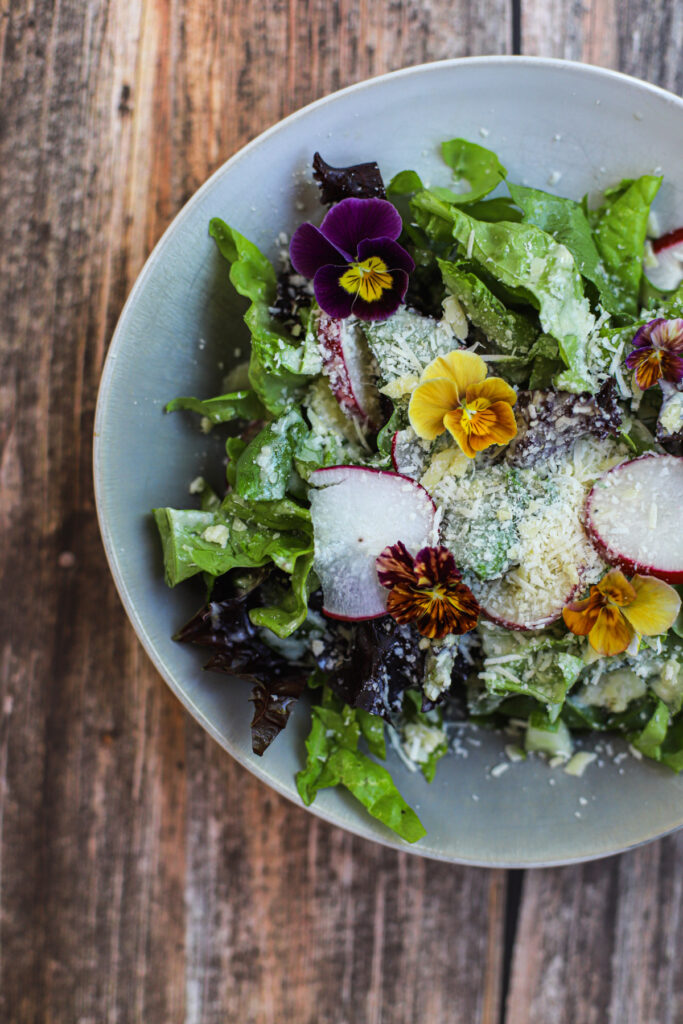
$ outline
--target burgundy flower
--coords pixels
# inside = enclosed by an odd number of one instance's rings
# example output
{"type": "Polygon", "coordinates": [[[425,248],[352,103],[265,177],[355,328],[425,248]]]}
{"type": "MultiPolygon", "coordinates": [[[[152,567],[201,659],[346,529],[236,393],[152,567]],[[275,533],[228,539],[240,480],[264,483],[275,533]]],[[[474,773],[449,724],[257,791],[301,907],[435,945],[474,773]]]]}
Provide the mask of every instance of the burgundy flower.
{"type": "Polygon", "coordinates": [[[364,320],[385,319],[393,313],[404,299],[408,283],[408,275],[414,268],[413,259],[396,241],[402,229],[401,217],[390,202],[377,198],[346,198],[331,208],[319,228],[308,222],[301,225],[291,239],[290,254],[292,265],[298,273],[313,280],[315,296],[321,308],[334,318],[343,318],[353,314],[364,320]]]}
{"type": "Polygon", "coordinates": [[[400,541],[395,545],[386,547],[376,560],[379,583],[390,590],[386,609],[399,624],[414,622],[419,632],[426,637],[441,638],[450,633],[462,634],[473,629],[476,625],[480,609],[476,600],[467,586],[463,583],[451,552],[443,546],[422,548],[414,559],[400,541]]]}
{"type": "Polygon", "coordinates": [[[683,319],[670,319],[656,318],[640,328],[633,339],[634,348],[626,358],[626,366],[635,370],[636,381],[640,390],[647,390],[661,379],[673,383],[679,383],[683,378],[683,319]]]}

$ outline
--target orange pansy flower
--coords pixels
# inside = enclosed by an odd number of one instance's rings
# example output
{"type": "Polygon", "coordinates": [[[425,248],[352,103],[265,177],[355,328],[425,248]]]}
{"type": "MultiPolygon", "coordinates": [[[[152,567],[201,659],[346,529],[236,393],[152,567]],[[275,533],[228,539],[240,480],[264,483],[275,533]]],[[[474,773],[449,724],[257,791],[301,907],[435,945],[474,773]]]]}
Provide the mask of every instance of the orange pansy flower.
{"type": "Polygon", "coordinates": [[[590,587],[589,596],[581,601],[570,603],[562,611],[564,622],[573,633],[587,636],[590,644],[599,654],[607,656],[619,654],[626,650],[635,635],[654,636],[665,632],[673,625],[680,609],[680,599],[673,587],[654,577],[635,575],[630,582],[618,569],[612,569],[598,584],[590,587]]]}
{"type": "Polygon", "coordinates": [[[476,626],[480,609],[476,600],[467,586],[463,583],[451,552],[444,547],[425,547],[413,558],[400,540],[396,545],[386,547],[376,561],[379,582],[389,590],[387,610],[400,625],[412,622],[423,636],[440,639],[451,633],[463,634],[476,626]]]}
{"type": "Polygon", "coordinates": [[[487,365],[481,357],[472,352],[457,350],[431,361],[423,372],[421,382],[414,391],[409,406],[409,419],[414,430],[422,439],[433,440],[447,429],[469,459],[492,444],[505,445],[517,434],[517,425],[512,407],[518,398],[515,392],[502,378],[492,377],[487,379],[487,365]]]}

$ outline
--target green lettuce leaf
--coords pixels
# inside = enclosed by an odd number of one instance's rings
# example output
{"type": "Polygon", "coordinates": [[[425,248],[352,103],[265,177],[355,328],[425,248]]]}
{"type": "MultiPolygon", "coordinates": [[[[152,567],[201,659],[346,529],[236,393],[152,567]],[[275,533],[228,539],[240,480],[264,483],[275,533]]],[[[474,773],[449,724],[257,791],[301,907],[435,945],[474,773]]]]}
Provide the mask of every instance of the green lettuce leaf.
{"type": "Polygon", "coordinates": [[[457,192],[444,188],[433,188],[433,193],[440,199],[446,202],[459,205],[470,204],[481,199],[492,191],[505,179],[507,171],[493,152],[476,144],[460,138],[444,141],[441,147],[443,159],[452,169],[457,183],[463,186],[463,191],[457,192]]]}
{"type": "Polygon", "coordinates": [[[469,320],[477,327],[504,353],[527,353],[540,333],[531,320],[522,314],[508,309],[490,290],[478,276],[471,270],[466,262],[455,262],[437,259],[447,292],[455,297],[461,305],[469,320]]]}
{"type": "Polygon", "coordinates": [[[678,318],[683,317],[683,283],[678,288],[671,292],[665,293],[658,310],[658,314],[666,318],[678,318]]]}
{"type": "Polygon", "coordinates": [[[156,508],[153,513],[162,541],[166,582],[172,586],[202,571],[218,576],[236,567],[258,567],[272,561],[284,571],[292,573],[298,556],[313,550],[312,528],[308,511],[288,500],[245,503],[234,494],[228,494],[218,508],[210,511],[156,508]],[[209,541],[204,535],[208,527],[214,539],[209,541]]]}
{"type": "Polygon", "coordinates": [[[637,316],[639,309],[639,291],[643,274],[642,263],[650,207],[659,189],[662,180],[660,176],[644,175],[636,180],[623,182],[621,186],[605,193],[606,201],[598,210],[588,212],[597,249],[619,308],[611,310],[633,317],[637,316]]]}
{"type": "Polygon", "coordinates": [[[643,729],[636,735],[631,737],[632,745],[642,753],[651,758],[657,760],[661,760],[662,746],[668,730],[670,719],[669,709],[663,701],[659,700],[652,715],[643,729]]]}
{"type": "Polygon", "coordinates": [[[500,196],[484,200],[466,205],[463,210],[470,216],[478,220],[490,222],[498,222],[502,221],[513,222],[520,222],[523,218],[522,214],[507,196],[500,196]]]}
{"type": "Polygon", "coordinates": [[[379,715],[373,714],[361,708],[356,709],[357,720],[359,724],[361,733],[367,744],[370,753],[383,760],[386,758],[386,749],[384,727],[384,719],[379,715]]]}
{"type": "Polygon", "coordinates": [[[270,262],[253,243],[218,218],[213,218],[210,223],[209,234],[214,238],[221,253],[230,264],[230,279],[238,293],[250,299],[251,303],[244,318],[252,337],[249,370],[249,379],[252,387],[267,410],[276,415],[286,412],[308,378],[320,372],[321,366],[318,354],[307,341],[302,345],[283,329],[269,311],[276,299],[276,274],[270,262]]]}
{"type": "Polygon", "coordinates": [[[419,191],[423,190],[424,186],[418,174],[412,170],[404,170],[396,174],[391,180],[386,188],[386,193],[388,197],[393,196],[402,196],[411,195],[419,191]]]}
{"type": "Polygon", "coordinates": [[[582,280],[569,250],[533,224],[504,222],[488,223],[475,220],[456,207],[443,204],[430,191],[415,195],[411,205],[418,223],[427,231],[440,237],[449,223],[453,235],[475,265],[500,282],[519,302],[526,303],[537,310],[543,330],[557,340],[563,361],[568,368],[555,382],[558,388],[575,392],[596,390],[596,384],[588,374],[586,348],[589,335],[594,326],[594,319],[584,294],[582,280]]]}
{"type": "Polygon", "coordinates": [[[309,512],[290,500],[247,502],[231,492],[224,498],[219,507],[208,510],[178,510],[170,508],[154,509],[153,513],[162,541],[166,582],[170,587],[203,571],[211,577],[220,576],[234,568],[257,568],[271,562],[291,577],[290,588],[280,587],[275,601],[265,607],[251,610],[250,616],[255,625],[270,628],[278,637],[287,637],[302,624],[308,613],[308,599],[312,584],[313,538],[309,512]]]}
{"type": "Polygon", "coordinates": [[[540,190],[508,183],[509,190],[515,202],[523,212],[525,223],[533,224],[549,234],[559,243],[564,245],[569,250],[580,273],[596,286],[602,307],[609,312],[617,314],[623,311],[621,299],[614,292],[602,264],[601,257],[592,234],[591,227],[581,204],[571,199],[553,195],[540,190]]]}
{"type": "Polygon", "coordinates": [[[239,437],[230,437],[226,439],[226,453],[227,457],[226,476],[226,480],[230,487],[234,489],[236,487],[237,465],[242,454],[247,446],[247,442],[239,437]]]}
{"type": "Polygon", "coordinates": [[[243,498],[251,501],[284,499],[292,470],[294,452],[308,433],[308,429],[298,409],[292,407],[285,415],[266,425],[252,440],[240,455],[236,465],[235,488],[243,498]]]}
{"type": "Polygon", "coordinates": [[[567,693],[577,680],[585,665],[578,653],[578,644],[574,635],[546,633],[529,635],[484,626],[480,630],[484,655],[483,667],[478,676],[490,694],[498,695],[514,693],[533,697],[544,705],[550,722],[555,722],[560,715],[567,693]]]}
{"type": "Polygon", "coordinates": [[[562,371],[564,365],[560,357],[558,342],[549,335],[544,334],[539,337],[530,353],[532,361],[531,371],[528,384],[529,389],[540,389],[545,390],[551,388],[554,380],[562,371]]]}
{"type": "Polygon", "coordinates": [[[360,444],[360,436],[353,423],[341,410],[325,377],[319,377],[307,390],[303,402],[311,429],[303,435],[298,442],[294,454],[294,465],[302,479],[307,480],[312,472],[319,468],[335,465],[360,464],[366,462],[370,452],[360,444]]]}
{"type": "Polygon", "coordinates": [[[304,803],[310,805],[320,789],[342,785],[373,815],[407,841],[413,843],[425,836],[426,832],[414,811],[409,807],[398,791],[387,769],[357,750],[361,729],[357,711],[344,704],[332,694],[328,687],[324,687],[320,704],[313,705],[311,730],[306,741],[307,759],[305,767],[296,775],[297,788],[304,803]]]}
{"type": "Polygon", "coordinates": [[[311,549],[295,557],[290,588],[284,590],[278,603],[273,603],[250,611],[249,616],[254,625],[267,628],[281,638],[291,636],[302,624],[308,616],[308,602],[312,588],[311,580],[314,554],[311,549]]]}
{"type": "Polygon", "coordinates": [[[172,412],[182,410],[188,410],[205,417],[213,424],[228,422],[234,419],[256,420],[264,417],[265,411],[263,406],[255,392],[248,390],[243,390],[203,400],[193,397],[178,397],[167,404],[164,412],[172,412]]]}
{"type": "Polygon", "coordinates": [[[663,741],[662,741],[660,758],[661,762],[673,770],[679,772],[683,771],[683,714],[678,714],[671,724],[663,741]]]}

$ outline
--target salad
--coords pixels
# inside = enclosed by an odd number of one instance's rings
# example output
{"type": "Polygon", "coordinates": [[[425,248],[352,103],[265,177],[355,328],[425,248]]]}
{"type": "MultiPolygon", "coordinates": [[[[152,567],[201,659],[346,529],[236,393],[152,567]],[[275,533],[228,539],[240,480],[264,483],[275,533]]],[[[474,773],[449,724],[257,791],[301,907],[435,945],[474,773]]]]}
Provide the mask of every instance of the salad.
{"type": "Polygon", "coordinates": [[[283,247],[277,270],[255,245],[217,217],[208,228],[227,264],[231,285],[249,302],[244,317],[252,338],[249,361],[230,370],[219,397],[178,397],[166,409],[197,414],[204,432],[226,423],[226,459],[211,482],[199,476],[189,486],[196,508],[155,508],[169,587],[192,578],[203,590],[201,609],[175,638],[207,648],[208,668],[253,681],[252,750],[261,756],[283,729],[297,701],[310,706],[310,729],[296,783],[306,805],[325,787],[343,786],[374,816],[410,843],[426,834],[384,765],[388,740],[406,764],[430,782],[452,743],[453,728],[500,729],[511,762],[534,754],[579,775],[596,755],[580,745],[591,732],[621,733],[634,753],[683,770],[683,633],[679,584],[683,583],[683,231],[662,234],[650,209],[662,179],[651,173],[613,185],[596,202],[572,199],[511,182],[495,153],[464,139],[451,139],[441,145],[446,185],[428,187],[414,169],[400,172],[386,186],[376,162],[334,169],[317,153],[312,164],[321,203],[319,226],[305,221],[283,247]]]}

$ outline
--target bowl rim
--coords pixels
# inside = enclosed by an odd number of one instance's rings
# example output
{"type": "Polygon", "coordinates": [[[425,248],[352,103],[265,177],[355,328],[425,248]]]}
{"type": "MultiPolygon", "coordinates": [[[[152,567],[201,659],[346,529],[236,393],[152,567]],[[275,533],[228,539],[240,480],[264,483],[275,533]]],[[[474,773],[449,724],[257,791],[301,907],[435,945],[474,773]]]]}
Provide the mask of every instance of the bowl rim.
{"type": "Polygon", "coordinates": [[[99,383],[93,430],[93,482],[98,523],[108,565],[125,612],[139,640],[156,669],[174,694],[192,716],[227,753],[259,780],[301,809],[352,834],[394,850],[433,860],[465,866],[495,869],[520,869],[558,867],[589,862],[624,853],[683,829],[683,815],[679,823],[664,831],[657,831],[626,846],[608,848],[571,857],[542,860],[520,859],[510,861],[456,856],[416,844],[407,843],[391,835],[379,835],[359,816],[350,820],[332,810],[313,804],[305,808],[294,792],[278,779],[270,775],[251,757],[228,747],[215,725],[193,701],[160,656],[131,596],[115,547],[114,538],[104,507],[104,461],[102,433],[119,347],[122,343],[127,318],[159,257],[167,239],[189,215],[215,181],[276,133],[307,115],[311,110],[321,108],[343,97],[388,80],[402,79],[465,65],[554,68],[598,79],[629,83],[683,110],[683,98],[665,89],[622,72],[582,62],[550,57],[519,55],[484,55],[443,59],[408,66],[365,79],[320,97],[272,124],[235,152],[210,175],[172,219],[147,257],[123,305],[108,347],[99,383]]]}

